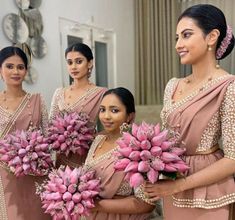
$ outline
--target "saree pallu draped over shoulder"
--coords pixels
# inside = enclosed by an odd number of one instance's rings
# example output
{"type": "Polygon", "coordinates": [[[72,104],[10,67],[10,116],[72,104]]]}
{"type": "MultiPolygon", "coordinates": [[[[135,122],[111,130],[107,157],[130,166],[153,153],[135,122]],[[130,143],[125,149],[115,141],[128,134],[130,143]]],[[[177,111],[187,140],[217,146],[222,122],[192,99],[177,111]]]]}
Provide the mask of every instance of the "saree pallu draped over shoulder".
{"type": "MultiPolygon", "coordinates": [[[[49,215],[44,214],[41,208],[41,203],[39,197],[35,195],[35,182],[43,182],[44,177],[31,176],[27,176],[18,178],[12,174],[4,163],[0,162],[0,220],[44,220],[51,219],[49,215]]],[[[9,112],[0,107],[0,119],[1,117],[0,126],[1,138],[5,137],[8,134],[16,130],[27,130],[31,127],[41,128],[42,124],[42,102],[40,94],[26,94],[19,106],[15,112],[9,112]]]]}
{"type": "MultiPolygon", "coordinates": [[[[190,169],[187,175],[191,175],[209,166],[224,157],[224,152],[219,146],[219,140],[222,132],[222,117],[224,117],[221,108],[224,108],[225,102],[230,91],[235,91],[235,76],[227,75],[218,78],[211,82],[194,94],[190,95],[177,103],[173,104],[172,99],[176,86],[174,82],[166,88],[165,101],[161,115],[164,126],[178,134],[179,143],[186,148],[184,159],[189,165],[190,169]],[[202,146],[207,141],[210,146],[202,146]],[[205,138],[205,142],[201,141],[205,138]]],[[[176,213],[194,213],[193,215],[185,215],[189,217],[192,216],[194,220],[200,218],[195,216],[208,216],[201,219],[210,219],[207,209],[213,209],[215,214],[217,213],[217,209],[221,208],[217,215],[220,216],[220,213],[228,213],[228,205],[235,202],[235,185],[233,175],[213,184],[192,189],[178,193],[172,196],[172,198],[165,198],[164,201],[165,210],[169,209],[166,213],[166,218],[167,220],[172,218],[172,214],[169,214],[169,210],[176,213]],[[194,210],[186,208],[196,208],[194,210]]],[[[176,214],[174,219],[178,220],[179,219],[176,214]]],[[[228,219],[228,217],[222,218],[220,219],[228,219]]],[[[229,214],[221,214],[225,216],[229,214]]]]}
{"type": "MultiPolygon", "coordinates": [[[[127,181],[124,181],[125,173],[121,171],[115,171],[114,166],[116,158],[113,153],[118,149],[116,148],[111,150],[96,158],[93,157],[96,149],[105,137],[104,135],[98,135],[94,141],[89,151],[85,164],[88,168],[96,171],[96,177],[101,179],[101,191],[98,195],[103,199],[115,199],[115,196],[119,196],[123,197],[130,196],[134,196],[134,195],[140,199],[143,199],[142,192],[135,192],[130,186],[127,181]]],[[[124,214],[118,213],[96,212],[92,212],[89,217],[84,217],[84,219],[89,220],[145,220],[149,219],[150,213],[138,214],[124,214]]]]}

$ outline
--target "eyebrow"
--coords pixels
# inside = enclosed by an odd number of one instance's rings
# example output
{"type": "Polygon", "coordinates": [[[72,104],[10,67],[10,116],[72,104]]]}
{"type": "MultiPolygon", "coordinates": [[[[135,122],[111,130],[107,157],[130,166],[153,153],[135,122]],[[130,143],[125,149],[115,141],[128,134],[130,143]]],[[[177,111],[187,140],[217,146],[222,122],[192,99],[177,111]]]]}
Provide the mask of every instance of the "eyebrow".
{"type": "MultiPolygon", "coordinates": [[[[193,29],[187,28],[188,29],[184,29],[183,32],[182,30],[180,34],[182,34],[187,31],[193,31],[193,29]]],[[[178,34],[175,35],[178,36],[178,34]]]]}
{"type": "Polygon", "coordinates": [[[66,60],[84,60],[84,58],[82,57],[77,57],[73,59],[70,58],[66,60]]]}
{"type": "Polygon", "coordinates": [[[23,63],[16,64],[14,63],[9,63],[11,62],[4,64],[6,65],[26,65],[23,63]]]}
{"type": "MultiPolygon", "coordinates": [[[[120,108],[117,106],[108,106],[108,108],[120,108]]],[[[104,107],[106,106],[100,105],[100,107],[104,107]]]]}

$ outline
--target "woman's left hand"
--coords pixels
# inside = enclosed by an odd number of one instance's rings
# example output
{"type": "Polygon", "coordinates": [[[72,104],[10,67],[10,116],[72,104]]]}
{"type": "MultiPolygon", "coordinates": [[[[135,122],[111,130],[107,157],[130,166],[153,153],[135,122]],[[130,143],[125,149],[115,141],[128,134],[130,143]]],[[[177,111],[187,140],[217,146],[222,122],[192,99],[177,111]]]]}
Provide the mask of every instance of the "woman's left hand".
{"type": "Polygon", "coordinates": [[[91,212],[96,212],[100,210],[100,206],[99,202],[102,200],[99,199],[95,199],[94,202],[95,207],[90,209],[91,212]]]}
{"type": "Polygon", "coordinates": [[[181,179],[176,179],[178,180],[162,180],[154,184],[152,184],[148,182],[145,183],[145,192],[149,199],[153,202],[158,200],[163,197],[175,194],[181,191],[182,191],[183,181],[185,180],[181,179]]]}

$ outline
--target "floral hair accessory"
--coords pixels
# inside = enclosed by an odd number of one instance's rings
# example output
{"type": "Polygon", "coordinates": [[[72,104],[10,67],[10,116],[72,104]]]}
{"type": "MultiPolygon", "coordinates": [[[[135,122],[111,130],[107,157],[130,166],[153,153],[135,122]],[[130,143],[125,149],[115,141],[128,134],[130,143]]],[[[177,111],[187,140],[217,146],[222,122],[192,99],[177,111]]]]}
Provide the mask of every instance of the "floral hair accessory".
{"type": "Polygon", "coordinates": [[[227,26],[227,28],[226,35],[222,41],[220,47],[217,49],[216,54],[216,59],[219,60],[223,55],[227,49],[229,44],[230,44],[233,34],[232,33],[232,28],[229,26],[227,26]]]}

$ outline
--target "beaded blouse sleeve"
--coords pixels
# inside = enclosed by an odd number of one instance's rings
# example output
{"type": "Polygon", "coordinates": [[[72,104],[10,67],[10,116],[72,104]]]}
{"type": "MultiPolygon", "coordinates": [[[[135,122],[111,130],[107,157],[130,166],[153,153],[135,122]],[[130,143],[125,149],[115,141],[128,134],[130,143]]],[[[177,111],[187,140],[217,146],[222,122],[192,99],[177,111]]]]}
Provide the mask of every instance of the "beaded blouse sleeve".
{"type": "Polygon", "coordinates": [[[50,109],[49,118],[50,120],[54,119],[57,114],[58,114],[60,110],[59,109],[59,102],[61,95],[61,94],[63,90],[62,88],[57,88],[53,95],[50,109]]]}
{"type": "Polygon", "coordinates": [[[144,192],[144,188],[143,185],[140,185],[140,186],[134,189],[134,193],[135,197],[151,205],[155,206],[156,204],[150,201],[149,199],[144,192]]]}
{"type": "Polygon", "coordinates": [[[235,82],[232,82],[228,87],[223,100],[220,110],[221,121],[222,139],[222,145],[224,152],[224,157],[235,160],[235,82]]]}

